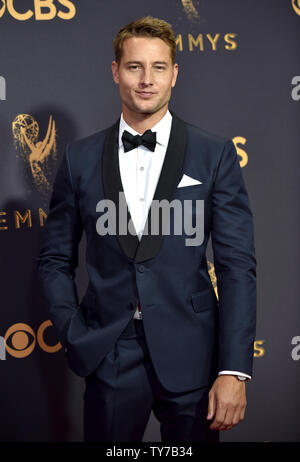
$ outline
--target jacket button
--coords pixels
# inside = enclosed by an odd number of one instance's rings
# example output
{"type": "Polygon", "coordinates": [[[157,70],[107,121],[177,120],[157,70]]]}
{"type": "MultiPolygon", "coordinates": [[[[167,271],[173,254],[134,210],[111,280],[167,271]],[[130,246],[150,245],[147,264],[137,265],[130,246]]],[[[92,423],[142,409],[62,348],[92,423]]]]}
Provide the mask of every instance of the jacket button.
{"type": "Polygon", "coordinates": [[[146,269],[147,268],[143,265],[141,265],[137,268],[139,269],[139,273],[140,271],[141,273],[145,271],[146,269]]]}

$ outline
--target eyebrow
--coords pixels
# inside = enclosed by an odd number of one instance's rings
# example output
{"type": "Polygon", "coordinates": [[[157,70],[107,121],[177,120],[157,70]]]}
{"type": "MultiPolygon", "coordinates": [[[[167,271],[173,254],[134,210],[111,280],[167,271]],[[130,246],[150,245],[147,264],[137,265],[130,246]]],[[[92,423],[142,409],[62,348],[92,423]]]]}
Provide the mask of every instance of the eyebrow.
{"type": "MultiPolygon", "coordinates": [[[[128,61],[126,62],[127,66],[129,64],[143,64],[142,62],[137,60],[138,61],[128,61]]],[[[156,61],[152,64],[161,64],[168,65],[168,63],[164,61],[156,61]]]]}

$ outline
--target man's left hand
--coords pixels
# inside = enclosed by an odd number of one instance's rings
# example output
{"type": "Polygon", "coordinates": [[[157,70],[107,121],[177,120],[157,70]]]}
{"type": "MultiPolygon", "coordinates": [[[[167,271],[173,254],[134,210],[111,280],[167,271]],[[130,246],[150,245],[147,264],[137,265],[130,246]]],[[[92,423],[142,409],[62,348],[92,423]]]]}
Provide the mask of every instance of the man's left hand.
{"type": "Polygon", "coordinates": [[[239,381],[234,375],[219,375],[215,381],[209,393],[209,398],[207,420],[214,419],[210,426],[210,430],[229,430],[243,420],[247,403],[246,398],[246,389],[244,381],[239,381]]]}

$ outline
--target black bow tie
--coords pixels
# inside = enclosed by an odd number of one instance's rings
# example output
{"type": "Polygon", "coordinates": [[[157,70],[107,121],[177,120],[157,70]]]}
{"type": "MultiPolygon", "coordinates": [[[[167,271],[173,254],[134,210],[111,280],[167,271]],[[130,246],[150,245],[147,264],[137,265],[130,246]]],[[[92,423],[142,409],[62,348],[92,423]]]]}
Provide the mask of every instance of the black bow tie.
{"type": "Polygon", "coordinates": [[[153,152],[154,152],[156,144],[156,132],[152,132],[149,128],[149,130],[145,131],[143,135],[133,135],[126,130],[124,130],[122,136],[122,140],[124,147],[124,152],[130,151],[131,150],[141,145],[143,145],[153,152]]]}

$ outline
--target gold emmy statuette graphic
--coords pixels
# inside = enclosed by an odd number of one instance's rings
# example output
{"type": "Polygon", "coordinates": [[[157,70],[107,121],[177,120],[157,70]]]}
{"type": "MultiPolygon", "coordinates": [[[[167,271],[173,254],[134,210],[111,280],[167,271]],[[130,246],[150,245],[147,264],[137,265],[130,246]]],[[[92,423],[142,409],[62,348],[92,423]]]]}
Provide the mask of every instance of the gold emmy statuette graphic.
{"type": "Polygon", "coordinates": [[[189,20],[193,21],[199,19],[199,14],[194,5],[192,0],[181,0],[184,10],[189,20]]]}
{"type": "Polygon", "coordinates": [[[214,288],[217,299],[218,299],[217,281],[217,279],[216,277],[213,263],[212,263],[209,261],[207,261],[208,265],[208,271],[213,287],[214,288]]]}
{"type": "MultiPolygon", "coordinates": [[[[292,6],[297,15],[299,15],[300,17],[300,0],[292,0],[292,6]]],[[[1,12],[0,15],[1,17],[1,12]]]]}
{"type": "Polygon", "coordinates": [[[48,162],[51,160],[57,160],[56,143],[56,137],[55,122],[50,115],[46,136],[42,141],[38,141],[39,131],[39,126],[36,120],[31,115],[25,114],[19,114],[12,123],[12,129],[16,148],[25,161],[29,164],[32,178],[39,192],[44,194],[50,192],[50,184],[49,177],[53,174],[48,162]]]}

